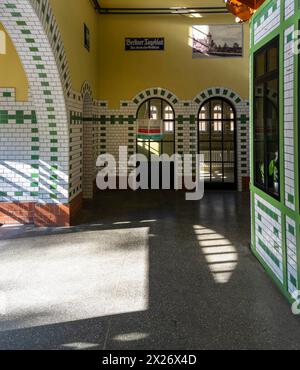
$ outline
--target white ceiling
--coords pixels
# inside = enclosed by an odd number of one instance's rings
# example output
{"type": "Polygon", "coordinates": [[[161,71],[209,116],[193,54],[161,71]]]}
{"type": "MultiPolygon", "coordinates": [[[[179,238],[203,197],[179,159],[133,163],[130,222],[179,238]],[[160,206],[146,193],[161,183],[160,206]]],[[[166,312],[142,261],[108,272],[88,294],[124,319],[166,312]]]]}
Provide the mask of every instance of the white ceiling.
{"type": "Polygon", "coordinates": [[[222,0],[99,0],[100,6],[106,8],[161,8],[182,7],[216,7],[225,6],[224,1],[222,0]]]}

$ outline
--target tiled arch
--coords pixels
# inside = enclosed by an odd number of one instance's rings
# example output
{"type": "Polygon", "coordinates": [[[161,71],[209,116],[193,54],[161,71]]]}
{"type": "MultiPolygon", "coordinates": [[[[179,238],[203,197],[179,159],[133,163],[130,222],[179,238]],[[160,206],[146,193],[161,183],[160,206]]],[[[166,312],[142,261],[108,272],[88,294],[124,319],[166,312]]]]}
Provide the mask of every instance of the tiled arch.
{"type": "MultiPolygon", "coordinates": [[[[9,128],[15,137],[24,134],[21,140],[25,142],[22,156],[26,163],[19,163],[22,168],[14,172],[8,171],[7,183],[16,184],[18,191],[14,194],[8,191],[4,196],[0,193],[0,202],[14,202],[18,193],[17,201],[33,204],[35,209],[33,218],[36,224],[61,224],[68,223],[69,179],[69,140],[67,107],[65,101],[65,91],[66,85],[62,85],[61,77],[62,69],[59,71],[53,48],[56,37],[54,36],[51,44],[48,37],[47,31],[40,19],[42,13],[49,24],[49,32],[56,33],[57,29],[54,25],[53,17],[49,11],[49,1],[21,0],[9,0],[0,3],[0,19],[16,48],[28,79],[30,100],[27,104],[27,108],[23,108],[23,114],[26,118],[26,110],[30,105],[32,114],[31,127],[21,119],[24,129],[20,130],[17,125],[14,129],[9,128]]],[[[16,103],[14,108],[18,117],[20,104],[16,103]]],[[[58,54],[61,49],[55,43],[58,54]]],[[[5,164],[5,158],[1,161],[5,164]]]]}
{"type": "Polygon", "coordinates": [[[230,101],[235,107],[242,103],[242,99],[237,93],[230,89],[222,87],[213,87],[205,90],[200,93],[194,98],[193,102],[198,105],[202,105],[205,101],[211,98],[220,97],[224,98],[230,101]]]}
{"type": "Polygon", "coordinates": [[[39,19],[48,37],[54,55],[56,60],[56,64],[59,71],[64,91],[66,96],[69,97],[71,94],[71,80],[69,67],[63,43],[56,19],[55,19],[49,0],[28,0],[34,8],[39,19]]]}
{"type": "Polygon", "coordinates": [[[161,98],[165,100],[173,106],[175,106],[178,104],[179,100],[177,96],[168,90],[163,88],[150,88],[141,92],[134,97],[133,102],[135,105],[139,106],[145,101],[148,99],[153,98],[161,98]]]}
{"type": "Polygon", "coordinates": [[[85,81],[82,86],[81,89],[81,95],[82,101],[87,93],[89,95],[92,100],[93,98],[93,93],[90,83],[87,81],[85,81]]]}

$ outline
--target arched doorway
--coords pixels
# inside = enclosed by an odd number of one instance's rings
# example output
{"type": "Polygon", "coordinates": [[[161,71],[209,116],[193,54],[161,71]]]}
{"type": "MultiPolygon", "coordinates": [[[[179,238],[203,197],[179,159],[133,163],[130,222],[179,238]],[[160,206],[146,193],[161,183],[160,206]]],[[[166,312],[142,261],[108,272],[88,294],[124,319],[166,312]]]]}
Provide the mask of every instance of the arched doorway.
{"type": "MultiPolygon", "coordinates": [[[[138,130],[136,146],[136,150],[137,154],[142,154],[147,157],[148,161],[151,162],[151,156],[158,156],[167,155],[171,158],[175,153],[175,112],[172,106],[165,100],[161,98],[151,98],[142,103],[139,108],[137,114],[137,121],[139,127],[144,124],[147,128],[138,130]]],[[[171,175],[171,181],[170,188],[174,189],[174,165],[172,162],[170,167],[171,175]]],[[[162,164],[160,167],[160,183],[159,188],[162,188],[162,164]]],[[[151,166],[149,166],[149,184],[151,184],[151,166]]]]}
{"type": "Polygon", "coordinates": [[[223,98],[213,98],[206,101],[200,108],[198,120],[198,153],[204,156],[204,174],[206,188],[217,189],[237,190],[237,166],[236,137],[236,113],[234,108],[229,101],[223,98]]]}

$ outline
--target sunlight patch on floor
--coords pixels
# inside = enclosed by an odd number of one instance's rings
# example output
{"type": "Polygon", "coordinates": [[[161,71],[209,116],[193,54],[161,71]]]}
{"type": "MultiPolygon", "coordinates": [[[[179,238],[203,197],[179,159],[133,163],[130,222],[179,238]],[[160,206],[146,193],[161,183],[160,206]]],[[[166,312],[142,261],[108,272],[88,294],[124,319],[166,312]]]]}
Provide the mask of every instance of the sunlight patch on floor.
{"type": "Polygon", "coordinates": [[[226,238],[222,235],[212,230],[199,225],[194,225],[194,231],[198,241],[201,249],[201,253],[203,253],[210,271],[211,272],[215,282],[219,284],[224,284],[229,282],[233,273],[237,266],[238,260],[238,254],[236,249],[234,245],[226,238]]]}
{"type": "Polygon", "coordinates": [[[147,333],[142,333],[134,332],[132,333],[120,334],[114,337],[113,340],[121,342],[126,342],[137,341],[146,339],[150,335],[147,333]]]}
{"type": "Polygon", "coordinates": [[[86,350],[98,347],[100,345],[95,343],[89,343],[79,342],[77,343],[73,343],[63,344],[62,347],[69,350],[86,350]]]}
{"type": "Polygon", "coordinates": [[[149,307],[149,227],[114,229],[113,234],[110,229],[105,230],[62,235],[50,235],[39,238],[29,238],[22,240],[6,241],[0,242],[0,246],[5,247],[2,251],[0,263],[0,331],[17,328],[21,328],[100,317],[144,311],[149,307]]]}

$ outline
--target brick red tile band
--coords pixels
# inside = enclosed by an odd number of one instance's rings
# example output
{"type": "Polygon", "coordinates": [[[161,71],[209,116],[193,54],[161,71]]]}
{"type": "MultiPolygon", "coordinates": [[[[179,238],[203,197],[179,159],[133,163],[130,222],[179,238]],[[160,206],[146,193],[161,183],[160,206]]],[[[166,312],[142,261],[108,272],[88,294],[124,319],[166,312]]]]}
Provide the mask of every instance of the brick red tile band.
{"type": "Polygon", "coordinates": [[[76,198],[74,198],[70,204],[43,204],[19,202],[6,202],[0,203],[0,224],[4,224],[8,225],[13,224],[34,224],[39,227],[50,226],[60,227],[65,226],[71,226],[72,222],[74,224],[83,204],[82,196],[80,193],[76,198]]]}

